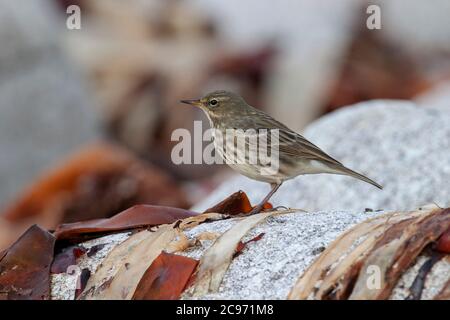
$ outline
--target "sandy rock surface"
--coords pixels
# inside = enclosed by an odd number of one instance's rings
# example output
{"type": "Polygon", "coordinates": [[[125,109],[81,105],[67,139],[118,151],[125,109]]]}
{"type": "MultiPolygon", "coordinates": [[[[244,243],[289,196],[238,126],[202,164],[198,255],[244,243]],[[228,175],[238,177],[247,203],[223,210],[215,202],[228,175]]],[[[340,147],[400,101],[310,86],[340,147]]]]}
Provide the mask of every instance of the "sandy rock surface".
{"type": "MultiPolygon", "coordinates": [[[[297,280],[310,265],[314,262],[330,243],[344,232],[360,222],[379,216],[382,212],[353,213],[346,211],[322,211],[313,213],[298,212],[286,213],[269,217],[251,229],[240,241],[245,242],[263,234],[259,240],[247,243],[241,254],[233,258],[229,267],[217,292],[198,295],[192,295],[188,288],[184,293],[181,299],[286,299],[297,280]]],[[[221,235],[241,222],[243,218],[234,218],[214,222],[204,223],[183,232],[191,242],[196,244],[176,253],[190,258],[201,259],[216,240],[212,239],[197,241],[203,233],[221,235]]],[[[94,255],[90,256],[85,255],[77,261],[78,270],[88,268],[93,275],[111,251],[130,236],[126,232],[87,241],[81,245],[87,249],[95,245],[104,244],[103,248],[94,255]]],[[[450,279],[450,260],[444,259],[435,264],[425,281],[422,298],[431,299],[442,290],[442,286],[450,279]]],[[[52,299],[74,299],[77,275],[63,274],[52,275],[52,299]]],[[[399,280],[391,295],[390,299],[405,299],[409,293],[409,289],[421,266],[427,259],[423,256],[419,256],[399,280]]]]}
{"type": "MultiPolygon", "coordinates": [[[[341,211],[327,212],[304,213],[300,212],[271,217],[251,230],[242,240],[245,241],[253,238],[261,233],[265,233],[261,240],[248,244],[244,253],[234,259],[225,277],[219,292],[202,297],[208,299],[268,299],[273,298],[284,299],[300,274],[323,250],[334,239],[345,230],[359,222],[376,215],[378,213],[350,213],[341,211]]],[[[126,234],[116,234],[89,241],[82,244],[86,249],[101,243],[109,243],[93,257],[84,256],[78,263],[79,269],[88,268],[93,273],[108,253],[118,244],[127,238],[126,234]]],[[[61,274],[53,275],[52,286],[52,299],[73,299],[77,275],[61,274]]],[[[221,234],[229,229],[237,223],[238,218],[202,224],[185,233],[191,239],[206,231],[221,234]]],[[[179,253],[196,259],[200,258],[206,249],[210,247],[213,241],[205,240],[198,246],[179,253]]]]}

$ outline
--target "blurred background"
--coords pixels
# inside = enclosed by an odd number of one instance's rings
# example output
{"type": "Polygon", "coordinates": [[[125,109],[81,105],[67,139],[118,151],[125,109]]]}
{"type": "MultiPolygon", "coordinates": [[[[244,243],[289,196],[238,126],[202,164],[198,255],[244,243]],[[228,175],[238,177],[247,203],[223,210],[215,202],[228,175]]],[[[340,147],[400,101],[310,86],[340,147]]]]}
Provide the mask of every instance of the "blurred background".
{"type": "Polygon", "coordinates": [[[204,130],[209,127],[201,111],[179,104],[177,100],[196,98],[211,90],[226,89],[239,93],[252,105],[264,110],[297,131],[322,115],[347,105],[371,99],[406,99],[420,101],[432,98],[434,93],[450,96],[450,1],[393,0],[377,1],[351,0],[244,1],[234,0],[72,0],[0,0],[0,250],[9,245],[33,222],[52,230],[58,223],[109,217],[135,204],[144,203],[188,208],[200,201],[233,173],[225,166],[193,165],[174,165],[170,158],[172,147],[171,134],[177,127],[192,130],[194,120],[202,120],[204,130]],[[371,3],[381,7],[381,30],[369,30],[366,25],[369,14],[365,11],[371,3]],[[66,23],[71,14],[66,11],[71,4],[81,7],[81,29],[68,29],[66,23]]]}

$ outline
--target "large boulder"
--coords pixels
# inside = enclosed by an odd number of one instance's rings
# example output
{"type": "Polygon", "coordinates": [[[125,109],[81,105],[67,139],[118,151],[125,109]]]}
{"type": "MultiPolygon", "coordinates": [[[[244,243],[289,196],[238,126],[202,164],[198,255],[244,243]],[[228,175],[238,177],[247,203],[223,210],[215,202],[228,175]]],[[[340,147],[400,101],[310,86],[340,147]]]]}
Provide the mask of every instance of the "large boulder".
{"type": "Polygon", "coordinates": [[[96,122],[93,107],[88,92],[82,83],[82,77],[76,71],[74,66],[65,58],[65,54],[59,44],[62,39],[62,33],[65,29],[65,21],[58,16],[54,7],[54,2],[47,0],[23,2],[0,1],[0,77],[0,207],[10,200],[42,170],[51,166],[76,147],[96,137],[96,122]]]}
{"type": "Polygon", "coordinates": [[[4,299],[116,299],[307,299],[450,299],[450,208],[442,209],[433,205],[411,211],[372,212],[325,211],[310,213],[294,210],[269,210],[250,216],[251,207],[245,193],[235,193],[203,214],[175,208],[145,205],[134,206],[108,219],[97,219],[59,225],[52,234],[35,225],[29,228],[11,247],[0,253],[0,288],[4,299]],[[38,282],[40,290],[36,292],[33,284],[38,282]],[[40,243],[31,247],[30,242],[40,243]]]}
{"type": "MultiPolygon", "coordinates": [[[[344,108],[323,117],[308,126],[304,134],[307,138],[335,158],[341,161],[347,166],[366,175],[384,186],[382,191],[370,185],[348,177],[327,174],[300,176],[285,183],[272,198],[271,202],[275,205],[279,205],[311,211],[334,210],[363,211],[367,208],[374,210],[408,210],[433,202],[442,207],[450,206],[450,189],[447,184],[450,173],[450,114],[418,106],[410,102],[381,100],[365,102],[344,108]]],[[[259,202],[270,189],[267,184],[251,180],[242,176],[237,176],[225,182],[206,199],[194,208],[200,210],[205,209],[238,189],[244,190],[253,202],[259,202]]]]}
{"type": "MultiPolygon", "coordinates": [[[[450,209],[428,208],[408,212],[374,213],[354,213],[346,211],[326,211],[310,213],[296,211],[270,212],[234,218],[216,213],[210,213],[184,219],[172,224],[135,233],[118,233],[82,243],[81,247],[86,254],[51,276],[51,295],[52,299],[95,299],[348,299],[450,299],[450,261],[449,257],[450,229],[450,209]]],[[[60,265],[65,253],[71,253],[72,247],[55,257],[56,265],[60,265]]]]}

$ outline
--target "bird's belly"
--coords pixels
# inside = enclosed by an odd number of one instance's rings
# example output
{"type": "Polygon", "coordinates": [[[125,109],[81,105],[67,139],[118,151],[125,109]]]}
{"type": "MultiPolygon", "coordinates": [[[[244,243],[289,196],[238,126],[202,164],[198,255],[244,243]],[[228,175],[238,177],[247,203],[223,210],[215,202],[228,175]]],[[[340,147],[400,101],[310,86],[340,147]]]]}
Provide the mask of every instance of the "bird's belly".
{"type": "Polygon", "coordinates": [[[278,164],[270,162],[269,158],[264,159],[266,164],[263,165],[260,158],[258,158],[259,154],[256,148],[250,145],[249,149],[244,150],[233,147],[225,147],[215,144],[216,151],[222,158],[229,167],[243,175],[255,180],[271,183],[279,183],[286,179],[286,177],[282,175],[277,166],[278,164]]]}
{"type": "Polygon", "coordinates": [[[247,144],[245,151],[242,147],[237,148],[233,137],[227,137],[226,139],[228,142],[221,145],[214,140],[216,150],[218,153],[231,168],[243,175],[255,180],[273,183],[279,183],[303,174],[331,173],[335,173],[331,168],[327,167],[325,163],[319,161],[307,159],[301,159],[281,154],[279,158],[273,159],[269,157],[265,158],[262,165],[257,145],[253,144],[247,144]]]}
{"type": "Polygon", "coordinates": [[[293,178],[299,175],[313,174],[330,173],[336,173],[336,171],[329,167],[324,163],[319,161],[306,159],[296,161],[295,163],[287,163],[283,166],[282,175],[286,176],[286,180],[293,178]]]}
{"type": "Polygon", "coordinates": [[[279,183],[296,177],[296,176],[309,174],[330,173],[336,173],[321,163],[314,163],[317,161],[304,160],[306,161],[299,161],[294,165],[290,163],[286,163],[280,162],[280,166],[276,172],[269,173],[265,170],[261,171],[262,167],[253,165],[243,164],[238,165],[236,164],[228,164],[231,168],[243,175],[255,180],[262,181],[270,183],[279,183]]]}
{"type": "Polygon", "coordinates": [[[243,164],[228,164],[232,169],[249,178],[259,181],[271,183],[280,183],[284,181],[287,177],[283,175],[278,171],[277,173],[269,173],[261,172],[262,167],[253,165],[243,164]]]}

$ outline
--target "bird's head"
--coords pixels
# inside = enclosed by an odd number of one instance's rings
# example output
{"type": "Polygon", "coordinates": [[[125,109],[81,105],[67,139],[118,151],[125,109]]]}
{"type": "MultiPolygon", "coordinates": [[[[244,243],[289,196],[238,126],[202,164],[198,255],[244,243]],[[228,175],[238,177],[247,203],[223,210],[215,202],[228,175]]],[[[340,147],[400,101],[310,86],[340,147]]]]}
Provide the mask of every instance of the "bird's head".
{"type": "Polygon", "coordinates": [[[228,114],[229,115],[246,108],[247,104],[243,98],[238,95],[231,92],[225,91],[215,91],[208,94],[203,97],[204,98],[193,100],[181,100],[180,102],[192,105],[198,107],[202,109],[211,117],[228,114]]]}

